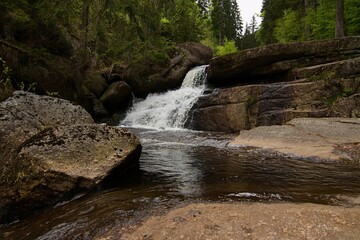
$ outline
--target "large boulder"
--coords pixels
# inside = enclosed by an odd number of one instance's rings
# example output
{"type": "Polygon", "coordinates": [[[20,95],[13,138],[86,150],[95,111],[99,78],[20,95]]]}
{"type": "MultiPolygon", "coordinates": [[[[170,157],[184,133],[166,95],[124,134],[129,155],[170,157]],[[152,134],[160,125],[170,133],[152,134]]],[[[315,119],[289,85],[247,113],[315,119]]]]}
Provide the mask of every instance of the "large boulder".
{"type": "Polygon", "coordinates": [[[22,92],[15,92],[13,97],[4,102],[0,103],[0,223],[6,222],[29,215],[35,211],[71,197],[78,193],[93,189],[109,179],[116,178],[128,168],[137,165],[141,149],[140,143],[134,135],[128,131],[117,128],[94,124],[93,120],[89,114],[79,106],[74,105],[65,100],[22,92]]]}
{"type": "Polygon", "coordinates": [[[98,74],[94,73],[92,74],[87,76],[85,80],[84,81],[84,87],[92,93],[97,97],[102,97],[100,96],[104,93],[108,86],[106,79],[101,76],[101,74],[98,74]]]}
{"type": "Polygon", "coordinates": [[[200,97],[197,103],[195,104],[189,125],[190,128],[198,130],[235,132],[260,126],[283,124],[294,118],[301,117],[354,117],[358,116],[360,107],[357,95],[360,93],[360,78],[330,80],[321,80],[312,82],[304,81],[287,82],[268,84],[261,84],[240,86],[223,89],[216,89],[211,93],[200,97]]]}
{"type": "Polygon", "coordinates": [[[178,46],[174,49],[173,53],[169,53],[171,59],[164,59],[156,61],[146,58],[128,67],[122,76],[122,80],[128,83],[131,87],[136,96],[144,96],[149,93],[154,92],[160,92],[180,87],[181,84],[187,72],[192,68],[200,65],[204,65],[209,63],[213,55],[211,49],[199,43],[185,43],[178,46]]]}
{"type": "Polygon", "coordinates": [[[123,129],[93,124],[83,125],[61,126],[48,128],[30,138],[18,147],[12,158],[3,169],[0,178],[1,187],[0,196],[0,218],[2,222],[29,215],[35,211],[55,204],[72,196],[77,193],[93,189],[109,179],[118,177],[123,171],[137,164],[141,150],[140,142],[133,134],[123,129]]]}
{"type": "Polygon", "coordinates": [[[11,155],[16,148],[26,140],[34,135],[38,132],[52,126],[90,123],[94,123],[92,118],[82,107],[72,104],[66,100],[44,96],[40,96],[26,92],[20,91],[16,91],[13,96],[0,104],[0,167],[9,160],[11,155]]]}
{"type": "Polygon", "coordinates": [[[123,107],[127,105],[127,104],[131,98],[131,94],[132,92],[130,86],[126,83],[122,81],[118,82],[114,82],[109,86],[101,97],[100,100],[105,108],[108,112],[113,112],[117,110],[119,110],[123,107]]]}
{"type": "MultiPolygon", "coordinates": [[[[296,79],[296,77],[288,73],[293,69],[317,65],[354,58],[359,56],[360,41],[360,37],[348,37],[339,39],[319,41],[300,42],[284,44],[274,44],[246,50],[236,53],[215,58],[211,60],[208,76],[208,82],[218,86],[226,86],[238,84],[242,84],[257,81],[269,81],[273,80],[278,81],[280,80],[285,81],[296,79]]],[[[354,70],[359,71],[350,67],[344,70],[354,70]]]]}

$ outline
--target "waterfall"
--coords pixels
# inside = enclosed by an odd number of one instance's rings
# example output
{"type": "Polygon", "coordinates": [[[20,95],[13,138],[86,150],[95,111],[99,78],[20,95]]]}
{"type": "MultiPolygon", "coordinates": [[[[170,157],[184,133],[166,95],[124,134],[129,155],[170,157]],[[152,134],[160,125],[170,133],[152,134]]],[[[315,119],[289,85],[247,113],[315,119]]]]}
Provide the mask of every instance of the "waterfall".
{"type": "Polygon", "coordinates": [[[131,110],[127,114],[125,118],[120,124],[123,125],[133,127],[145,128],[168,129],[176,128],[177,129],[184,127],[190,109],[203,92],[205,86],[207,65],[194,68],[188,72],[184,79],[180,89],[158,94],[150,94],[145,100],[135,103],[131,110]]]}

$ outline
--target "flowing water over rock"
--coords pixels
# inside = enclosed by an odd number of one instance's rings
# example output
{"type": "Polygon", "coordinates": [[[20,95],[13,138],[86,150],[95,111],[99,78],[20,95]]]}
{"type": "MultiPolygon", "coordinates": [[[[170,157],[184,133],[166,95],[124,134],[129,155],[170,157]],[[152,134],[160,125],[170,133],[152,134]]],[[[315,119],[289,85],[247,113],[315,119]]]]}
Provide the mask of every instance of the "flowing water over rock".
{"type": "MultiPolygon", "coordinates": [[[[162,213],[172,207],[192,202],[229,202],[236,201],[277,202],[308,202],[335,205],[351,206],[360,205],[360,165],[345,162],[317,161],[313,159],[305,159],[282,155],[254,148],[234,148],[228,147],[228,143],[234,136],[221,133],[200,132],[184,130],[169,130],[130,128],[141,140],[143,147],[143,151],[140,160],[140,168],[95,192],[86,196],[79,196],[69,202],[65,202],[25,220],[14,223],[8,226],[0,226],[0,239],[92,239],[103,236],[110,229],[115,227],[120,231],[122,227],[137,223],[146,216],[162,213]]],[[[154,124],[151,128],[172,128],[180,126],[167,124],[161,126],[154,124]]],[[[128,117],[125,122],[130,122],[128,117]]]]}
{"type": "Polygon", "coordinates": [[[187,118],[189,110],[203,91],[205,82],[207,65],[202,66],[190,70],[186,76],[180,89],[159,94],[150,94],[145,100],[136,103],[121,124],[134,127],[151,128],[161,129],[183,128],[187,118]]]}

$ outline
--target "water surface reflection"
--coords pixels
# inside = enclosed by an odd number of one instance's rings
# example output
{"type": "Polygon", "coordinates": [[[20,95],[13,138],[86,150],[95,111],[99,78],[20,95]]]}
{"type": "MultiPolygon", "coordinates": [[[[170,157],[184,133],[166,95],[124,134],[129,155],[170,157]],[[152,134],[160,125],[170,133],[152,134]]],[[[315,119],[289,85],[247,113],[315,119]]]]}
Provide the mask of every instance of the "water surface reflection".
{"type": "Polygon", "coordinates": [[[143,146],[140,168],[99,191],[87,196],[81,196],[69,202],[64,203],[28,219],[0,228],[0,239],[91,239],[102,234],[112,227],[120,228],[129,224],[133,224],[149,214],[160,213],[171,207],[188,202],[201,201],[257,201],[272,202],[277,201],[308,202],[337,205],[360,205],[360,166],[349,163],[312,161],[288,156],[282,156],[275,153],[246,148],[235,149],[226,147],[231,135],[216,134],[182,131],[154,131],[133,129],[142,140],[143,146]]]}

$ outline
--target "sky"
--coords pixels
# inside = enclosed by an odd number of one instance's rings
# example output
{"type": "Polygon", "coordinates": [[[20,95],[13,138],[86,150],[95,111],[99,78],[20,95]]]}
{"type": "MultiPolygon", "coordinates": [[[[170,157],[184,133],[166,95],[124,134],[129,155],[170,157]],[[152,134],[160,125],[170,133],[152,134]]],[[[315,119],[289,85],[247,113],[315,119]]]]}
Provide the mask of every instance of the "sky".
{"type": "MultiPolygon", "coordinates": [[[[244,27],[246,23],[246,22],[250,22],[252,17],[255,13],[258,14],[260,14],[261,9],[263,0],[237,0],[240,10],[240,11],[243,21],[244,27]]],[[[261,18],[259,17],[256,19],[258,24],[260,24],[261,18]]]]}

